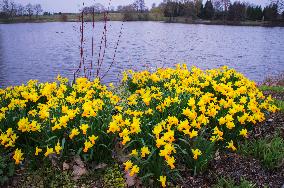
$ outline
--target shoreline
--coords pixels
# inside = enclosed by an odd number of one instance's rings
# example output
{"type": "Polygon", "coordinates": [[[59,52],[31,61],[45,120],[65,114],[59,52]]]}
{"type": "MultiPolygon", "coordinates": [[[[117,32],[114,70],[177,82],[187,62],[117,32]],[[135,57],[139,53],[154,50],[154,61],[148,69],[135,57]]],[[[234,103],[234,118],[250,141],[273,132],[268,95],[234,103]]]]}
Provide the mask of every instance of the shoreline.
{"type": "MultiPolygon", "coordinates": [[[[150,13],[148,18],[146,19],[141,19],[125,20],[123,19],[123,15],[119,13],[111,13],[109,17],[108,21],[124,21],[128,22],[139,21],[151,21],[155,22],[174,23],[193,24],[212,25],[216,25],[239,26],[247,26],[270,27],[284,27],[284,21],[271,22],[269,21],[237,21],[215,20],[203,20],[199,19],[195,20],[190,18],[180,17],[173,18],[159,17],[151,14],[150,13]]],[[[0,19],[0,24],[5,24],[28,23],[36,23],[59,22],[79,22],[77,14],[61,14],[63,15],[42,16],[35,18],[22,17],[18,17],[14,19],[0,19]]],[[[102,16],[100,15],[96,15],[95,18],[95,22],[97,22],[104,21],[102,16]]],[[[87,16],[85,20],[85,22],[91,22],[92,20],[91,18],[87,16]]]]}

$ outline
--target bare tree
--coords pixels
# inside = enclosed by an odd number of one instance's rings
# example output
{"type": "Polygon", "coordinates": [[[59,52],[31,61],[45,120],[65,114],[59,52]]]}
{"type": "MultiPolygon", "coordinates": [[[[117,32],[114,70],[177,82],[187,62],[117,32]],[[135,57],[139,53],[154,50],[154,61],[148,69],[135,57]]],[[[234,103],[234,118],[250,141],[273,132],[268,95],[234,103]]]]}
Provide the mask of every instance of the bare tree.
{"type": "Polygon", "coordinates": [[[89,7],[84,7],[83,11],[85,12],[83,13],[93,13],[93,11],[96,13],[101,13],[105,11],[106,9],[102,4],[98,3],[95,4],[89,7]]]}
{"type": "Polygon", "coordinates": [[[142,12],[144,12],[146,9],[145,1],[143,0],[135,0],[134,4],[133,4],[136,10],[142,12]]]}
{"type": "Polygon", "coordinates": [[[278,7],[278,11],[280,12],[284,10],[284,0],[270,0],[271,5],[272,4],[276,4],[278,7]]]}
{"type": "Polygon", "coordinates": [[[33,5],[29,3],[30,4],[27,4],[25,8],[26,10],[26,12],[30,19],[31,19],[31,18],[34,14],[34,6],[33,5]]]}
{"type": "Polygon", "coordinates": [[[23,5],[19,4],[17,6],[17,15],[20,16],[24,16],[25,14],[25,7],[23,5]]]}
{"type": "Polygon", "coordinates": [[[36,4],[35,6],[34,4],[34,12],[37,17],[43,12],[43,10],[40,4],[36,4]]]}
{"type": "Polygon", "coordinates": [[[7,16],[8,16],[9,10],[9,0],[3,0],[1,6],[2,8],[2,12],[7,16]]]}
{"type": "Polygon", "coordinates": [[[220,1],[222,5],[223,10],[226,12],[227,12],[230,5],[231,4],[230,0],[220,0],[220,1]]]}
{"type": "Polygon", "coordinates": [[[221,0],[214,0],[213,3],[214,8],[215,10],[220,12],[223,11],[223,4],[221,0]]]}
{"type": "Polygon", "coordinates": [[[16,10],[17,6],[15,3],[16,2],[10,2],[9,7],[9,17],[13,19],[17,14],[17,8],[16,10]]]}

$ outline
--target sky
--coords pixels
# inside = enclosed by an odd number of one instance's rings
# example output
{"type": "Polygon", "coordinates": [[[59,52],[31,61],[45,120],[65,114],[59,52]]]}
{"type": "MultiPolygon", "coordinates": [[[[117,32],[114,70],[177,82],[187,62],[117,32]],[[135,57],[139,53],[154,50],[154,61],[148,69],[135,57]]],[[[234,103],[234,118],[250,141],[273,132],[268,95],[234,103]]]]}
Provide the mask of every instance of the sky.
{"type": "MultiPolygon", "coordinates": [[[[82,6],[83,2],[87,5],[91,5],[95,3],[100,3],[106,6],[108,5],[109,0],[14,0],[14,2],[19,3],[25,5],[29,3],[34,4],[41,4],[44,11],[55,12],[78,12],[78,11],[82,6]]],[[[117,7],[115,6],[122,5],[126,5],[131,3],[135,1],[133,0],[112,0],[112,1],[111,5],[117,7]]],[[[265,6],[268,2],[270,0],[244,0],[247,2],[258,4],[265,6]]],[[[146,5],[150,8],[153,3],[159,4],[163,0],[145,0],[146,5]]]]}

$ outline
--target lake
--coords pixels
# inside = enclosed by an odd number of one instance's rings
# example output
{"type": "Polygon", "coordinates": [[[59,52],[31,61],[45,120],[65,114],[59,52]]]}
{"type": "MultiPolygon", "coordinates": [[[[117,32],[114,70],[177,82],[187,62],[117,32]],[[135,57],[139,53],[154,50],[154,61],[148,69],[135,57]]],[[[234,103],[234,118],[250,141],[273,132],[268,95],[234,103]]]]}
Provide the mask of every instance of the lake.
{"type": "MultiPolygon", "coordinates": [[[[124,22],[122,34],[116,55],[115,62],[109,73],[102,81],[106,83],[113,82],[117,82],[120,74],[123,70],[130,69],[138,70],[147,69],[155,70],[158,67],[171,67],[178,63],[185,63],[190,66],[195,66],[205,69],[214,68],[226,65],[239,71],[257,82],[263,81],[266,76],[278,74],[284,72],[284,28],[275,27],[271,28],[260,27],[228,26],[196,25],[153,22],[124,22]]],[[[53,81],[58,74],[73,79],[73,73],[79,65],[80,59],[80,34],[79,29],[80,23],[25,23],[23,24],[0,24],[0,87],[6,87],[12,85],[18,85],[26,82],[31,79],[37,79],[41,81],[53,81]]],[[[86,64],[92,60],[97,63],[101,37],[103,30],[103,23],[96,23],[94,32],[90,22],[85,25],[85,40],[84,44],[85,60],[86,64]],[[91,36],[94,34],[95,39],[94,46],[94,57],[91,56],[91,36]]],[[[102,71],[106,71],[107,67],[112,63],[115,50],[115,45],[119,38],[119,33],[123,22],[108,22],[107,37],[107,47],[102,71]]]]}

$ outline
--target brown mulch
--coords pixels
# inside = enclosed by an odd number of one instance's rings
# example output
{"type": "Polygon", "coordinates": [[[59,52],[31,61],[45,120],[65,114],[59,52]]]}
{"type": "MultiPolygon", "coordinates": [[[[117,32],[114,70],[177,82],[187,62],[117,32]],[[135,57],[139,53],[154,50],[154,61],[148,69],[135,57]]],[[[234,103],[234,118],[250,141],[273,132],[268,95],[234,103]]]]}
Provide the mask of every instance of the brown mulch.
{"type": "Polygon", "coordinates": [[[271,114],[266,120],[267,121],[257,124],[255,127],[252,134],[251,133],[251,137],[255,139],[272,137],[277,134],[283,138],[284,138],[284,113],[282,112],[276,112],[275,114],[271,114]]]}
{"type": "Polygon", "coordinates": [[[259,161],[255,159],[242,156],[236,154],[231,153],[227,154],[220,155],[220,159],[213,161],[211,170],[219,177],[223,177],[232,178],[237,184],[243,179],[247,180],[253,183],[258,187],[264,187],[265,185],[272,188],[279,188],[283,185],[284,181],[284,168],[278,170],[270,171],[264,169],[259,161]]]}
{"type": "Polygon", "coordinates": [[[271,95],[272,97],[273,98],[279,100],[284,100],[284,92],[269,91],[263,91],[263,93],[266,97],[267,96],[271,95]]]}
{"type": "Polygon", "coordinates": [[[234,180],[235,183],[239,184],[242,179],[249,181],[255,185],[255,187],[261,187],[267,186],[271,188],[280,188],[284,183],[284,168],[272,171],[267,170],[261,165],[260,161],[250,157],[241,156],[241,155],[233,153],[222,153],[210,163],[210,167],[206,172],[201,175],[193,177],[191,176],[186,177],[183,183],[183,187],[189,188],[196,187],[205,188],[209,188],[216,184],[219,178],[226,178],[234,180]]]}

